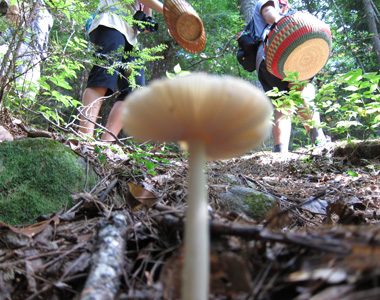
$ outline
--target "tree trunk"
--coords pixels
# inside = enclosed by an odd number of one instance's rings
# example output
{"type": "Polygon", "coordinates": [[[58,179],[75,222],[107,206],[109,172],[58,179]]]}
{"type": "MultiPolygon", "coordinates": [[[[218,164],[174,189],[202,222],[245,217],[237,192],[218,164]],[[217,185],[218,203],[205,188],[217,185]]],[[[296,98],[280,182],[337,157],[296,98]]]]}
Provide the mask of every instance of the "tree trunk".
{"type": "Polygon", "coordinates": [[[363,0],[363,3],[366,20],[368,25],[369,33],[372,34],[371,40],[372,40],[374,48],[379,65],[380,67],[380,37],[379,32],[376,25],[375,14],[375,12],[372,6],[371,0],[363,0]]]}
{"type": "Polygon", "coordinates": [[[253,10],[256,4],[257,0],[238,0],[238,4],[240,9],[240,13],[244,18],[245,23],[248,23],[251,19],[253,14],[253,10]]]}

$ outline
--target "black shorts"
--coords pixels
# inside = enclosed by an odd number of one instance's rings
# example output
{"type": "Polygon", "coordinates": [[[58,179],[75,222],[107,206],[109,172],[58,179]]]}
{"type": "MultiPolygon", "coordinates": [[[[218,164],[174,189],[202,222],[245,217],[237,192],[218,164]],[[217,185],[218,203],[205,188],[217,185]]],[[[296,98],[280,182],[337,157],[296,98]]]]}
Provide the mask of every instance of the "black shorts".
{"type": "Polygon", "coordinates": [[[265,92],[267,92],[271,90],[275,87],[277,87],[280,92],[283,91],[290,91],[289,86],[288,88],[289,82],[284,81],[270,73],[267,69],[265,60],[262,60],[261,64],[260,65],[258,74],[259,80],[265,92]]]}
{"type": "MultiPolygon", "coordinates": [[[[116,90],[116,87],[120,93],[116,98],[116,101],[121,101],[132,91],[132,87],[127,79],[119,75],[124,74],[124,70],[120,68],[115,72],[110,73],[109,69],[94,65],[91,70],[88,78],[87,87],[107,87],[106,96],[112,95],[116,90]]],[[[133,50],[133,46],[128,43],[124,35],[115,29],[103,26],[99,26],[89,34],[90,38],[90,41],[98,47],[96,54],[107,54],[120,48],[120,46],[124,47],[124,54],[133,50]]],[[[135,76],[136,85],[145,86],[145,76],[143,66],[138,70],[139,74],[135,76]]],[[[136,57],[127,56],[125,59],[122,54],[117,59],[123,63],[129,63],[134,61],[138,58],[136,57]]],[[[107,58],[106,66],[111,66],[114,61],[107,58]]]]}

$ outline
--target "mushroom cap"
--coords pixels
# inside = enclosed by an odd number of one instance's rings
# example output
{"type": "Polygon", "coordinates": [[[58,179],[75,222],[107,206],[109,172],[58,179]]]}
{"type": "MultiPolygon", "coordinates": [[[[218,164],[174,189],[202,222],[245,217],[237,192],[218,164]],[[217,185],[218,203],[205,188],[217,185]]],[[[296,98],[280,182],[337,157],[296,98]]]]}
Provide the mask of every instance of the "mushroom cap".
{"type": "Polygon", "coordinates": [[[146,88],[132,92],[125,100],[123,108],[123,129],[136,140],[141,142],[151,140],[159,142],[183,142],[188,143],[194,139],[203,140],[205,147],[207,160],[230,158],[247,152],[259,144],[268,136],[271,126],[270,118],[272,110],[272,105],[265,93],[244,80],[228,76],[209,75],[201,73],[194,73],[188,76],[156,80],[146,88]]]}

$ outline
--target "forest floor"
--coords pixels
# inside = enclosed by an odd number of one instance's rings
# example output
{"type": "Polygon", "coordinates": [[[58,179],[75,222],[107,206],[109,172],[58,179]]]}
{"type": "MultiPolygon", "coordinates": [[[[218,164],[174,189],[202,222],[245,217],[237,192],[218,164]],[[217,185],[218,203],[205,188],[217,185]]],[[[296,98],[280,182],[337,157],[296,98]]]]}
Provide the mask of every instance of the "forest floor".
{"type": "MultiPolygon", "coordinates": [[[[380,142],[375,141],[371,143],[349,145],[334,143],[317,150],[302,149],[286,154],[258,151],[236,158],[207,163],[206,170],[210,209],[211,247],[211,278],[210,299],[319,299],[380,299],[380,142]],[[241,213],[228,211],[222,202],[217,189],[229,187],[233,178],[233,185],[253,188],[272,195],[277,203],[265,217],[255,220],[241,213]]],[[[107,226],[113,227],[126,243],[122,244],[122,255],[113,262],[117,275],[110,279],[116,286],[101,282],[103,292],[117,299],[178,299],[180,294],[180,278],[182,262],[183,224],[187,193],[187,158],[182,152],[169,150],[162,145],[138,155],[135,146],[109,148],[51,135],[88,160],[96,170],[101,180],[92,190],[72,195],[77,203],[73,208],[61,211],[51,216],[40,217],[40,223],[28,228],[0,226],[0,299],[77,299],[92,295],[96,288],[91,286],[89,275],[99,261],[98,252],[107,241],[98,233],[107,226]],[[118,232],[117,219],[121,214],[126,221],[126,227],[118,232]],[[151,169],[149,162],[153,162],[155,174],[150,176],[151,169]]],[[[8,128],[14,136],[28,135],[16,125],[8,124],[8,128]]]]}

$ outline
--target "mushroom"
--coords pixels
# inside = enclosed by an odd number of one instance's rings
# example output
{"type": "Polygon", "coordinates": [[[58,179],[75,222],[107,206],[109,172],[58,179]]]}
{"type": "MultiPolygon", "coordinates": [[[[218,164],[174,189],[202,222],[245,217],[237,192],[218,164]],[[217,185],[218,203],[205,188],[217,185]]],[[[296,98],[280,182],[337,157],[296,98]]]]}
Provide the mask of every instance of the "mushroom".
{"type": "Polygon", "coordinates": [[[209,278],[209,242],[208,206],[204,166],[207,160],[223,159],[243,154],[261,143],[268,135],[271,126],[270,119],[272,108],[269,100],[263,92],[244,80],[228,76],[220,76],[197,73],[185,77],[178,77],[174,79],[162,79],[154,82],[147,88],[136,91],[129,95],[124,102],[123,119],[124,130],[135,139],[141,142],[151,140],[159,142],[179,142],[186,145],[189,153],[189,182],[186,217],[185,221],[184,264],[182,282],[182,298],[186,300],[208,300],[209,278]]]}

